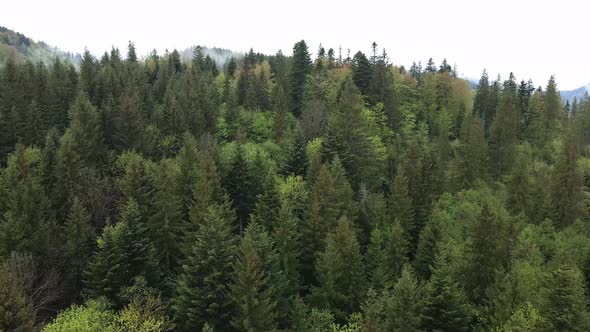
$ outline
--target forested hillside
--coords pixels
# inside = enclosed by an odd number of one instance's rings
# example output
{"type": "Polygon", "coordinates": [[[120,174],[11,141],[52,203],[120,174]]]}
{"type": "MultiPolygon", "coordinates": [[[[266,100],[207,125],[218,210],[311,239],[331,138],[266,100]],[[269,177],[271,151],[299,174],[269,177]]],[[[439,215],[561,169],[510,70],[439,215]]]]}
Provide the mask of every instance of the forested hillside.
{"type": "Polygon", "coordinates": [[[57,58],[48,65],[7,59],[0,72],[0,331],[420,331],[590,331],[587,287],[590,282],[590,129],[590,101],[582,100],[564,106],[553,77],[539,87],[530,82],[517,82],[512,74],[493,80],[484,71],[476,91],[445,61],[413,64],[408,70],[391,63],[384,49],[345,58],[321,47],[313,57],[304,41],[295,43],[292,56],[250,53],[221,66],[197,47],[190,61],[182,61],[178,50],[139,59],[131,42],[125,56],[115,48],[98,59],[85,52],[79,70],[57,58]]]}
{"type": "Polygon", "coordinates": [[[4,64],[8,58],[13,58],[19,60],[29,60],[34,62],[41,61],[47,64],[51,62],[56,56],[77,64],[80,59],[80,55],[64,52],[43,42],[37,42],[29,38],[22,34],[0,26],[0,66],[4,64]]]}

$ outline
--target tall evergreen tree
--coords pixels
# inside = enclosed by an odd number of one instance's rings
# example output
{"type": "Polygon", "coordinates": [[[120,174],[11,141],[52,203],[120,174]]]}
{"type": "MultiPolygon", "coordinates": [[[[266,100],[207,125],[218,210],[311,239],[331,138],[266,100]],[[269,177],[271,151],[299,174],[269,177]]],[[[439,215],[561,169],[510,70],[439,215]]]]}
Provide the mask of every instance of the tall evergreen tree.
{"type": "Polygon", "coordinates": [[[337,319],[342,321],[350,314],[358,310],[366,291],[364,266],[358,243],[350,222],[344,216],[339,220],[337,228],[327,236],[325,250],[319,254],[316,264],[316,270],[318,275],[319,287],[314,288],[312,294],[313,301],[317,306],[329,309],[337,319]]]}
{"type": "Polygon", "coordinates": [[[371,234],[371,238],[365,255],[366,259],[369,278],[372,286],[376,289],[393,288],[398,278],[402,272],[402,268],[406,262],[407,243],[404,237],[403,230],[397,222],[393,224],[374,228],[371,234]]]}
{"type": "Polygon", "coordinates": [[[551,273],[547,290],[547,302],[542,312],[548,323],[547,330],[560,331],[585,331],[589,329],[589,314],[587,306],[587,302],[584,296],[585,290],[580,271],[575,267],[565,265],[561,265],[551,273]]]}
{"type": "Polygon", "coordinates": [[[275,289],[271,279],[273,271],[269,267],[269,261],[274,259],[275,252],[267,252],[270,250],[274,251],[270,238],[264,229],[255,223],[250,223],[245,232],[240,244],[239,251],[234,267],[234,277],[231,287],[231,294],[238,308],[238,313],[231,322],[237,330],[252,331],[271,331],[277,329],[276,316],[275,289]]]}
{"type": "Polygon", "coordinates": [[[474,117],[467,115],[463,123],[462,128],[460,141],[456,151],[456,155],[451,167],[450,174],[455,187],[458,189],[469,188],[479,179],[486,179],[487,175],[487,163],[488,159],[487,146],[484,135],[484,129],[480,120],[474,117]]]}
{"type": "Polygon", "coordinates": [[[292,62],[290,68],[289,78],[290,110],[294,115],[298,117],[300,116],[303,102],[303,96],[305,89],[306,76],[311,72],[312,65],[308,48],[304,40],[301,40],[294,45],[292,62]]]}
{"type": "Polygon", "coordinates": [[[369,90],[371,83],[372,79],[373,69],[371,64],[367,58],[363,53],[359,51],[354,56],[352,60],[351,68],[352,72],[352,79],[354,83],[358,88],[362,95],[367,96],[369,95],[369,90]]]}
{"type": "Polygon", "coordinates": [[[236,257],[236,238],[232,233],[231,221],[218,209],[211,207],[208,212],[206,221],[197,231],[191,255],[182,267],[182,272],[179,277],[176,286],[176,295],[173,301],[173,316],[180,331],[190,331],[201,328],[207,323],[219,330],[228,330],[231,326],[229,322],[235,311],[235,306],[229,298],[229,286],[233,271],[232,264],[236,257]]]}
{"type": "Polygon", "coordinates": [[[571,224],[577,219],[585,216],[587,213],[583,206],[583,193],[582,191],[583,177],[577,164],[579,153],[578,143],[576,137],[575,129],[569,128],[564,137],[560,155],[554,170],[551,188],[551,200],[554,211],[555,220],[558,226],[565,227],[571,224]]]}
{"type": "Polygon", "coordinates": [[[387,318],[386,322],[388,331],[421,331],[421,317],[423,309],[422,304],[421,293],[418,282],[411,268],[406,264],[401,272],[401,276],[395,285],[393,291],[388,299],[387,307],[387,318]]]}

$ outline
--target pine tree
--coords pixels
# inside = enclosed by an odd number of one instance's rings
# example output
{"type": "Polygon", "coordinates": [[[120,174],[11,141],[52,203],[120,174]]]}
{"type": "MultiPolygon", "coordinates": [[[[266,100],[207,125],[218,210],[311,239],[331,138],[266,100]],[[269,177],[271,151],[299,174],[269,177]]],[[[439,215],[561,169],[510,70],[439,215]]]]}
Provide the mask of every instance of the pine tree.
{"type": "Polygon", "coordinates": [[[547,302],[542,313],[547,320],[548,325],[546,330],[557,331],[587,331],[590,327],[589,314],[586,302],[584,285],[580,271],[575,267],[565,265],[561,265],[555,270],[551,274],[547,288],[547,302]]]}
{"type": "Polygon", "coordinates": [[[236,255],[236,239],[231,230],[233,226],[226,216],[213,206],[209,208],[205,222],[197,231],[194,238],[192,253],[183,266],[176,287],[176,295],[173,301],[173,316],[180,331],[192,331],[203,327],[207,323],[221,331],[227,330],[231,327],[229,322],[236,307],[229,298],[229,286],[233,270],[232,265],[236,255]]]}
{"type": "Polygon", "coordinates": [[[421,292],[415,276],[411,268],[406,264],[401,272],[401,276],[395,285],[386,305],[387,315],[386,325],[388,331],[421,331],[421,315],[423,311],[422,305],[421,292]]]}
{"type": "Polygon", "coordinates": [[[345,216],[339,220],[337,228],[327,236],[325,249],[318,256],[316,264],[319,286],[313,289],[312,294],[313,301],[317,306],[330,309],[338,320],[342,321],[350,314],[358,310],[365,293],[365,271],[359,246],[353,228],[345,216]]]}
{"type": "Polygon", "coordinates": [[[305,89],[306,76],[311,72],[312,65],[307,45],[303,39],[294,45],[292,62],[290,68],[289,78],[290,110],[294,115],[298,117],[300,116],[303,102],[303,96],[305,89]]]}
{"type": "Polygon", "coordinates": [[[276,329],[276,309],[275,294],[276,290],[272,282],[272,271],[269,267],[275,253],[267,251],[272,250],[271,239],[263,228],[255,223],[250,223],[245,232],[240,244],[239,251],[234,267],[233,281],[231,285],[231,291],[232,297],[238,308],[238,314],[232,319],[232,324],[237,330],[252,331],[271,331],[276,329]]]}
{"type": "Polygon", "coordinates": [[[136,63],[138,59],[137,60],[137,56],[135,46],[133,42],[129,41],[128,46],[127,57],[127,61],[131,63],[136,63]]]}
{"type": "Polygon", "coordinates": [[[378,289],[392,289],[402,272],[402,268],[406,262],[407,243],[404,237],[404,232],[398,222],[394,224],[379,226],[372,230],[371,235],[365,258],[366,258],[369,280],[373,288],[378,289]]]}

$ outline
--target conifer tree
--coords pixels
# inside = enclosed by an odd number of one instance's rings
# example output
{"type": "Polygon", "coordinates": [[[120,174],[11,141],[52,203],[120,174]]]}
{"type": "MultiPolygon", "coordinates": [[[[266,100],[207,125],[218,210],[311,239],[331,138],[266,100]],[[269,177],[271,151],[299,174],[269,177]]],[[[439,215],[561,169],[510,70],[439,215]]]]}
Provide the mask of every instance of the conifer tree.
{"type": "Polygon", "coordinates": [[[421,291],[417,280],[412,270],[409,265],[404,265],[401,276],[395,285],[386,305],[387,315],[386,324],[387,330],[394,331],[421,331],[421,317],[423,310],[422,306],[421,291]]]}
{"type": "Polygon", "coordinates": [[[561,265],[551,273],[548,285],[547,293],[547,302],[542,313],[548,322],[547,330],[560,331],[587,331],[590,325],[589,316],[586,300],[584,296],[585,290],[580,271],[575,267],[565,265],[561,265]]]}
{"type": "Polygon", "coordinates": [[[510,168],[513,161],[514,153],[514,147],[518,140],[517,134],[518,128],[518,115],[514,107],[514,100],[511,92],[505,89],[502,93],[494,121],[491,128],[489,149],[492,165],[491,170],[497,180],[502,175],[507,173],[510,168]]]}
{"type": "Polygon", "coordinates": [[[398,222],[392,224],[375,227],[372,232],[365,258],[366,258],[369,280],[373,288],[378,289],[388,289],[393,288],[398,278],[402,272],[402,268],[406,262],[407,243],[404,237],[404,232],[398,222]]]}
{"type": "Polygon", "coordinates": [[[421,329],[427,331],[469,331],[471,326],[472,314],[472,310],[466,298],[457,282],[453,280],[449,270],[448,262],[445,256],[448,255],[443,252],[437,256],[432,276],[429,282],[427,283],[424,291],[422,320],[421,329]]]}
{"type": "Polygon", "coordinates": [[[408,180],[405,174],[403,167],[398,167],[398,171],[390,188],[389,207],[389,212],[392,218],[398,221],[403,231],[405,241],[409,245],[410,253],[414,252],[419,234],[419,230],[416,224],[412,200],[409,194],[408,180]]]}
{"type": "Polygon", "coordinates": [[[489,203],[485,202],[477,220],[468,232],[469,237],[466,243],[466,259],[465,284],[468,294],[474,303],[481,304],[486,300],[487,296],[488,288],[493,284],[496,272],[507,270],[511,257],[511,249],[514,235],[506,213],[503,209],[490,206],[489,203]]]}
{"type": "Polygon", "coordinates": [[[413,264],[415,272],[420,279],[425,281],[430,279],[436,256],[439,251],[439,243],[442,236],[442,232],[440,224],[437,219],[433,219],[425,226],[420,235],[420,239],[417,247],[416,254],[413,264]]]}
{"type": "Polygon", "coordinates": [[[68,217],[63,227],[63,233],[65,242],[64,249],[64,254],[68,271],[68,278],[72,293],[75,294],[80,290],[82,273],[86,265],[95,246],[95,232],[91,224],[90,216],[78,198],[76,197],[69,212],[68,217]]]}
{"type": "Polygon", "coordinates": [[[306,149],[307,145],[302,130],[297,130],[295,138],[290,150],[289,157],[285,165],[285,173],[291,175],[298,176],[296,175],[305,176],[307,170],[308,162],[307,153],[306,149]]]}
{"type": "Polygon", "coordinates": [[[358,88],[363,96],[369,96],[369,89],[371,84],[372,78],[373,69],[371,64],[367,58],[363,53],[359,51],[353,57],[351,66],[352,72],[352,79],[354,83],[358,88]]]}
{"type": "Polygon", "coordinates": [[[555,220],[558,224],[558,226],[565,227],[572,224],[575,220],[588,214],[583,207],[583,193],[582,191],[583,177],[578,167],[577,162],[579,154],[579,149],[575,131],[572,127],[568,129],[563,140],[562,149],[552,177],[551,192],[551,198],[552,206],[554,210],[555,220]]]}
{"type": "Polygon", "coordinates": [[[91,163],[99,161],[103,156],[105,151],[103,131],[100,124],[99,115],[97,110],[90,102],[85,95],[81,94],[75,100],[69,112],[70,128],[71,133],[79,148],[78,152],[83,161],[91,163]]]}
{"type": "Polygon", "coordinates": [[[179,277],[175,288],[177,294],[174,298],[172,308],[174,312],[173,316],[180,331],[190,331],[201,328],[207,323],[219,331],[228,330],[231,326],[229,322],[235,311],[235,306],[229,298],[229,286],[233,270],[232,264],[236,256],[236,238],[232,233],[231,218],[224,214],[222,209],[211,206],[207,214],[205,222],[199,227],[195,236],[191,254],[182,267],[182,272],[179,277]]]}
{"type": "Polygon", "coordinates": [[[237,314],[232,321],[232,325],[238,330],[251,331],[271,331],[276,329],[276,309],[275,294],[276,290],[271,280],[273,272],[270,268],[275,255],[270,238],[264,229],[253,222],[248,225],[240,244],[236,261],[234,265],[234,274],[231,289],[232,297],[237,306],[237,314]]]}
{"type": "Polygon", "coordinates": [[[263,193],[258,195],[254,211],[252,215],[252,219],[266,228],[269,232],[273,230],[278,219],[281,206],[281,201],[276,183],[274,177],[268,174],[263,184],[263,193]]]}
{"type": "Polygon", "coordinates": [[[351,225],[345,216],[339,220],[337,228],[327,236],[325,249],[319,254],[316,264],[319,286],[313,289],[312,294],[313,301],[317,306],[329,309],[337,319],[342,321],[350,314],[358,310],[365,293],[365,272],[359,245],[351,225]]]}
{"type": "Polygon", "coordinates": [[[357,87],[353,83],[349,75],[342,83],[335,114],[329,119],[326,136],[322,143],[322,155],[324,160],[331,160],[337,155],[340,159],[351,181],[353,188],[357,191],[361,183],[365,183],[370,188],[376,185],[377,180],[376,175],[378,171],[378,166],[377,157],[374,144],[371,140],[366,120],[362,114],[362,98],[357,87]]]}
{"type": "Polygon", "coordinates": [[[239,231],[242,232],[254,207],[255,201],[252,193],[254,189],[255,180],[252,175],[244,156],[245,152],[241,144],[237,143],[235,155],[231,163],[228,173],[225,178],[224,185],[234,208],[235,209],[239,224],[239,231]]]}
{"type": "Polygon", "coordinates": [[[159,285],[159,276],[155,266],[155,253],[148,238],[148,231],[137,204],[134,200],[130,200],[125,206],[121,216],[121,221],[114,226],[107,226],[98,242],[98,250],[92,258],[85,273],[85,283],[89,293],[95,297],[105,296],[117,304],[121,304],[121,290],[130,285],[135,277],[143,276],[152,285],[159,285]]]}
{"type": "Polygon", "coordinates": [[[544,100],[545,124],[545,130],[549,137],[550,137],[556,133],[555,129],[557,128],[559,124],[563,117],[561,105],[562,105],[561,98],[557,89],[555,79],[552,75],[547,85],[543,100],[544,100]]]}
{"type": "Polygon", "coordinates": [[[462,128],[460,141],[456,151],[456,155],[451,167],[450,175],[456,189],[470,188],[479,179],[486,179],[487,175],[487,169],[488,153],[487,146],[484,135],[484,129],[480,120],[468,115],[466,115],[462,128]]]}
{"type": "Polygon", "coordinates": [[[299,117],[301,114],[301,110],[303,102],[303,96],[305,89],[306,76],[311,72],[312,65],[308,48],[304,40],[301,40],[294,45],[292,62],[290,68],[289,78],[290,110],[295,116],[299,117]]]}
{"type": "Polygon", "coordinates": [[[178,180],[180,172],[180,168],[176,162],[172,160],[162,160],[158,168],[158,176],[155,177],[154,214],[148,219],[149,233],[157,254],[158,266],[163,272],[169,275],[178,268],[183,257],[181,245],[181,239],[185,232],[185,224],[182,214],[182,202],[179,192],[179,187],[178,180]]]}
{"type": "Polygon", "coordinates": [[[313,279],[313,268],[315,260],[315,253],[324,248],[325,238],[327,233],[336,228],[339,219],[344,215],[348,218],[352,218],[354,203],[350,186],[345,180],[339,183],[334,173],[329,166],[324,164],[320,169],[319,174],[313,187],[312,187],[310,200],[311,204],[305,215],[305,222],[302,227],[303,240],[304,244],[303,260],[304,276],[308,282],[313,279]],[[339,191],[339,185],[343,190],[339,191]]]}

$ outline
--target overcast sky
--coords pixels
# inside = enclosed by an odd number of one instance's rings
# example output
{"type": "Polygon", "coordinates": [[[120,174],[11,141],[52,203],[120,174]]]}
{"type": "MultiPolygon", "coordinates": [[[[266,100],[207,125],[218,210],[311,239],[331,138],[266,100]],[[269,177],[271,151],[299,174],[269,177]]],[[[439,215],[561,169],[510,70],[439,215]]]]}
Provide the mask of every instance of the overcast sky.
{"type": "Polygon", "coordinates": [[[180,49],[199,44],[243,51],[253,47],[255,51],[272,54],[281,49],[289,55],[296,40],[305,39],[314,55],[320,43],[336,50],[341,44],[344,55],[349,47],[353,53],[359,50],[369,53],[372,41],[386,49],[393,63],[409,67],[413,61],[421,60],[424,64],[430,56],[439,64],[445,56],[451,64],[457,64],[460,75],[478,78],[485,67],[493,78],[500,73],[504,79],[512,70],[519,79],[532,78],[535,84],[545,86],[550,75],[555,74],[560,90],[568,90],[590,83],[590,44],[588,40],[590,10],[590,1],[500,0],[489,1],[425,0],[401,1],[327,1],[323,0],[265,1],[212,0],[206,1],[134,1],[118,0],[84,1],[56,0],[48,1],[4,0],[0,6],[0,24],[37,40],[41,40],[67,51],[82,52],[86,46],[93,54],[100,54],[114,46],[124,50],[129,40],[134,41],[140,54],[145,55],[151,50],[180,49]]]}

